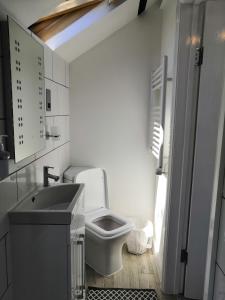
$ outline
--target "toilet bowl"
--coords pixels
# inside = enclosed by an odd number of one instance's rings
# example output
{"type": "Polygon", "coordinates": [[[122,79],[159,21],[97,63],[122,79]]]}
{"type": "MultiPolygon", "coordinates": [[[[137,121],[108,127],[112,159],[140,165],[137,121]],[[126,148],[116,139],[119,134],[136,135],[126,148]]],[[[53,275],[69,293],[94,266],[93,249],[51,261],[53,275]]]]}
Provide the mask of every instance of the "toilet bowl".
{"type": "Polygon", "coordinates": [[[86,237],[85,235],[85,255],[86,263],[98,273],[104,276],[108,276],[121,270],[123,266],[122,263],[122,248],[127,236],[134,226],[132,222],[115,213],[111,210],[109,208],[107,193],[107,182],[104,170],[97,168],[75,167],[70,167],[64,174],[64,182],[85,183],[84,198],[85,224],[86,237]]]}
{"type": "Polygon", "coordinates": [[[133,227],[131,223],[125,219],[113,213],[111,210],[102,208],[92,212],[86,214],[85,218],[86,234],[86,261],[88,265],[101,275],[108,276],[122,269],[122,248],[127,236],[133,227]]]}

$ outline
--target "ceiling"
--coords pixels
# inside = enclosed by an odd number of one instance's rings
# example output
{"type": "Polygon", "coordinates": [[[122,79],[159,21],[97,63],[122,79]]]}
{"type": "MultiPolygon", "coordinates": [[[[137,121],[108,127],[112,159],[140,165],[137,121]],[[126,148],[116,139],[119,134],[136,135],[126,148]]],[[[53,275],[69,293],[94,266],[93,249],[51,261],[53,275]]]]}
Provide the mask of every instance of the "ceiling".
{"type": "MultiPolygon", "coordinates": [[[[84,53],[136,18],[140,0],[120,0],[116,7],[114,6],[107,6],[107,0],[71,24],[66,28],[51,38],[46,41],[47,45],[67,61],[70,62],[74,60],[79,56],[84,53]]],[[[0,0],[0,5],[6,13],[18,20],[23,26],[27,28],[41,18],[51,13],[63,0],[0,0]]],[[[148,0],[147,8],[151,6],[156,0],[148,0]]]]}

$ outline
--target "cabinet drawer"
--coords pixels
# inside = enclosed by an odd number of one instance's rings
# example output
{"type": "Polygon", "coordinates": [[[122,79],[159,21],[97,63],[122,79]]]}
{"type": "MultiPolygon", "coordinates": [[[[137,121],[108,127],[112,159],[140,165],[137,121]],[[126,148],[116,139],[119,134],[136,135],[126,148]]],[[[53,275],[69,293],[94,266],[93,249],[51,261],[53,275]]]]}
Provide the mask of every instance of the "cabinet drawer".
{"type": "Polygon", "coordinates": [[[216,266],[216,273],[215,280],[214,291],[214,295],[213,299],[216,300],[223,300],[225,297],[225,277],[221,270],[220,270],[218,266],[216,266]]]}
{"type": "Polygon", "coordinates": [[[220,221],[219,238],[218,245],[217,262],[218,264],[224,273],[225,273],[225,201],[223,198],[222,204],[221,217],[220,221]]]}
{"type": "Polygon", "coordinates": [[[7,288],[7,265],[6,260],[7,258],[6,253],[5,238],[2,238],[0,242],[0,298],[3,295],[7,288]]]}

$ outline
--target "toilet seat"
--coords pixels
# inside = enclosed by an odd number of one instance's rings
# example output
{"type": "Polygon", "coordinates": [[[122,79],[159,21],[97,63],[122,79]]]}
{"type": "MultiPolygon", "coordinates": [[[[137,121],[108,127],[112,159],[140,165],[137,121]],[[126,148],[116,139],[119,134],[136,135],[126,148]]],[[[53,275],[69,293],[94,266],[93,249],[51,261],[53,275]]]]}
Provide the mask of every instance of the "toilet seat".
{"type": "Polygon", "coordinates": [[[115,238],[128,232],[133,228],[133,224],[128,220],[114,213],[109,209],[104,208],[100,208],[92,211],[85,214],[85,221],[86,229],[96,235],[96,234],[101,238],[115,238]],[[119,224],[119,227],[112,230],[106,230],[94,223],[97,220],[103,217],[107,217],[111,218],[119,224]]]}

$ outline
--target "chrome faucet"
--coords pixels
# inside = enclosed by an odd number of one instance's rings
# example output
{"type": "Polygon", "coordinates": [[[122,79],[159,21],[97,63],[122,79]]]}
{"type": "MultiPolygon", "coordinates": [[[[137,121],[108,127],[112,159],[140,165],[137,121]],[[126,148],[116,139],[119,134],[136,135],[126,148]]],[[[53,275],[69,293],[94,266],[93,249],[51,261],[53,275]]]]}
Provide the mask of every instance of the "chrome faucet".
{"type": "Polygon", "coordinates": [[[59,180],[59,176],[53,175],[48,173],[49,168],[50,169],[54,169],[54,167],[45,166],[43,167],[43,171],[44,185],[43,183],[44,187],[48,187],[49,185],[49,178],[54,179],[55,181],[55,182],[59,180]]]}

